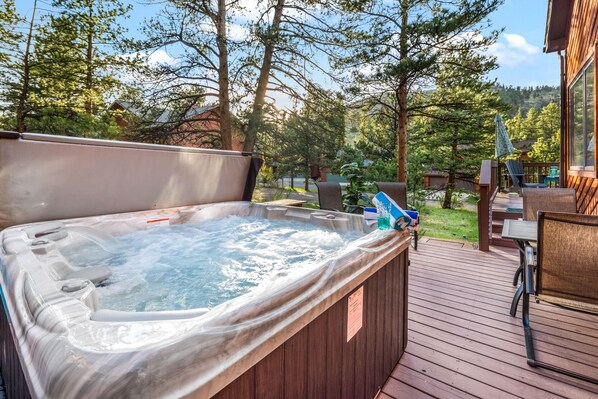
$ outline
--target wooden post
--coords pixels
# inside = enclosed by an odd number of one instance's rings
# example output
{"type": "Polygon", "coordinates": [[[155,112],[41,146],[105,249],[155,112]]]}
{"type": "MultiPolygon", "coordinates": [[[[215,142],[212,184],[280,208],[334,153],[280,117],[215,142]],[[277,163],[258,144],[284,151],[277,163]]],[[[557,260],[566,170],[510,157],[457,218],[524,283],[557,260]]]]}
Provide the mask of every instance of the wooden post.
{"type": "Polygon", "coordinates": [[[489,247],[491,243],[492,231],[491,233],[492,223],[492,217],[491,198],[494,187],[496,187],[496,175],[493,179],[492,168],[492,161],[488,160],[483,160],[481,170],[479,182],[480,195],[480,199],[478,202],[478,238],[479,250],[484,251],[489,251],[489,247]]]}

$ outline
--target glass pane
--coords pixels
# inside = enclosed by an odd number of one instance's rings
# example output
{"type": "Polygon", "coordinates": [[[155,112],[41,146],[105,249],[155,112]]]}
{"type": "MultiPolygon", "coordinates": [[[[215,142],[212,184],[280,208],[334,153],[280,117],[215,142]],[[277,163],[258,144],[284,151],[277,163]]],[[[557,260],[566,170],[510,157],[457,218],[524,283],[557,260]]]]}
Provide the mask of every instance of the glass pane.
{"type": "Polygon", "coordinates": [[[577,167],[584,166],[584,138],[583,119],[584,115],[583,100],[583,75],[574,84],[570,91],[569,97],[570,103],[570,165],[573,167],[577,167]]]}
{"type": "Polygon", "coordinates": [[[586,105],[585,109],[586,113],[586,141],[587,145],[586,158],[586,169],[593,170],[594,162],[594,124],[595,126],[594,117],[594,68],[593,63],[588,66],[586,73],[586,105]]]}

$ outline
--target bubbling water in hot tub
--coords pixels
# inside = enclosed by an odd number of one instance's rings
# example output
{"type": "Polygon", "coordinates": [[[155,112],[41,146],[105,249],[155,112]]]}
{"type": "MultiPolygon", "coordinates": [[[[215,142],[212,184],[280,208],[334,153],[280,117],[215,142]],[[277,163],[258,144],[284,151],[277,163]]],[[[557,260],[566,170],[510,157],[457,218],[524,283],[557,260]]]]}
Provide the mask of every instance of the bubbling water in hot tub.
{"type": "Polygon", "coordinates": [[[118,244],[105,249],[92,241],[70,245],[62,249],[62,253],[74,265],[82,267],[98,265],[112,266],[112,276],[104,285],[97,288],[101,308],[125,311],[154,311],[211,308],[248,292],[274,273],[283,274],[306,267],[336,252],[365,234],[354,231],[331,231],[307,223],[285,220],[272,220],[259,217],[246,217],[231,216],[195,224],[185,224],[153,228],[128,234],[118,238],[118,244]]]}

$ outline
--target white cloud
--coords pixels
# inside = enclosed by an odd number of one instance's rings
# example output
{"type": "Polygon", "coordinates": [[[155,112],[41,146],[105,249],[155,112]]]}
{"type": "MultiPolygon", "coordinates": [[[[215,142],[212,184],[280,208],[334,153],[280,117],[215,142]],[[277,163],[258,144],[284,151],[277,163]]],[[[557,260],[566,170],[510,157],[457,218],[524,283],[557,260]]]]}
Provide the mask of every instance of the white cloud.
{"type": "Polygon", "coordinates": [[[233,23],[228,26],[228,31],[227,33],[229,38],[233,40],[239,41],[245,39],[249,36],[249,30],[245,27],[239,24],[233,23]]]}
{"type": "Polygon", "coordinates": [[[140,58],[146,63],[151,66],[166,65],[175,65],[180,61],[175,57],[174,57],[164,50],[160,49],[149,53],[143,51],[121,55],[122,58],[127,59],[131,59],[140,58]]]}
{"type": "Polygon", "coordinates": [[[498,42],[492,45],[488,49],[488,53],[496,57],[497,61],[500,66],[515,67],[524,64],[530,64],[534,63],[538,54],[540,54],[540,50],[538,47],[531,44],[522,36],[517,34],[505,34],[503,36],[506,42],[498,42]]]}
{"type": "MultiPolygon", "coordinates": [[[[174,65],[178,63],[178,59],[172,56],[164,50],[156,50],[151,53],[147,56],[147,60],[148,64],[153,66],[158,65],[174,65]]],[[[144,55],[143,53],[139,55],[144,55]]]]}
{"type": "MultiPolygon", "coordinates": [[[[141,59],[146,65],[153,67],[164,65],[173,66],[179,63],[179,60],[171,55],[165,50],[160,49],[149,53],[143,51],[121,55],[122,58],[131,60],[137,58],[141,59]]],[[[145,81],[148,76],[139,76],[139,73],[128,71],[119,74],[119,78],[123,81],[128,83],[145,81]]]]}
{"type": "MultiPolygon", "coordinates": [[[[261,18],[263,22],[272,20],[274,13],[274,8],[270,2],[266,0],[238,0],[237,7],[230,10],[233,22],[243,23],[250,22],[256,22],[261,18]]],[[[310,20],[311,17],[296,7],[285,7],[283,13],[287,16],[291,16],[295,18],[306,20],[310,20]]],[[[320,8],[315,4],[309,7],[311,13],[316,13],[320,8]]]]}
{"type": "Polygon", "coordinates": [[[233,16],[240,20],[244,22],[249,21],[255,21],[261,14],[267,6],[266,2],[259,0],[241,0],[238,2],[239,8],[232,10],[233,16]]]}
{"type": "Polygon", "coordinates": [[[536,54],[540,53],[540,49],[538,47],[528,43],[524,37],[520,35],[516,34],[509,34],[505,33],[504,36],[507,41],[507,45],[509,48],[516,49],[520,50],[527,54],[536,54]]]}

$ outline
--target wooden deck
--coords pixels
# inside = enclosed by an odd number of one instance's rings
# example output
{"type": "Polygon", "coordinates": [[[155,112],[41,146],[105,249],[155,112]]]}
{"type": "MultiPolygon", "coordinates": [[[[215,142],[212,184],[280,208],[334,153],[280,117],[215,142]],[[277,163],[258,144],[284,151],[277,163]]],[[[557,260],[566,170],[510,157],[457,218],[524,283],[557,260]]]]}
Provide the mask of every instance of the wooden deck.
{"type": "Polygon", "coordinates": [[[515,209],[523,209],[523,198],[517,195],[499,192],[496,196],[492,208],[493,212],[500,211],[507,211],[508,208],[515,209]]]}
{"type": "MultiPolygon", "coordinates": [[[[423,239],[418,251],[410,251],[411,263],[409,281],[409,342],[404,355],[383,388],[378,398],[532,398],[598,398],[598,386],[582,382],[546,370],[527,367],[520,315],[516,319],[509,316],[509,307],[515,288],[510,284],[519,257],[515,249],[493,247],[486,253],[472,249],[470,245],[423,239]]],[[[558,365],[598,378],[598,316],[572,311],[547,304],[531,302],[531,321],[538,360],[558,365]]]]}

